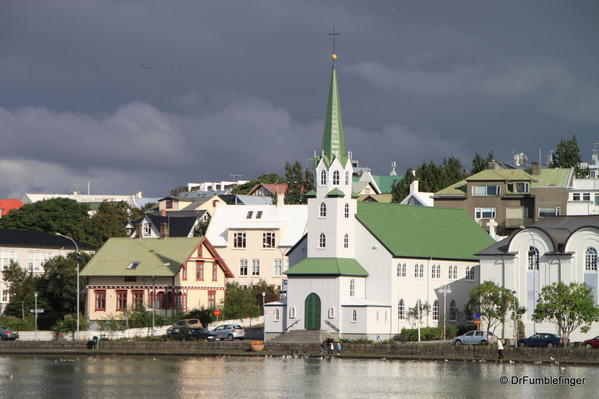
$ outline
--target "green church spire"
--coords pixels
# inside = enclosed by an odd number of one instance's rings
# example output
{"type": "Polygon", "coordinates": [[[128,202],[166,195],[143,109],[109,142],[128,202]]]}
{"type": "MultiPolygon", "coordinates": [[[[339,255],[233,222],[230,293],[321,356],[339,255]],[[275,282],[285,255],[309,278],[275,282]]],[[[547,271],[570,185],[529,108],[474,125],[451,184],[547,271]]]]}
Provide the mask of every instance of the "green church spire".
{"type": "Polygon", "coordinates": [[[345,146],[345,141],[340,104],[338,87],[335,68],[333,66],[332,71],[326,117],[323,139],[322,150],[325,160],[329,164],[337,157],[344,166],[347,159],[347,152],[345,146]]]}

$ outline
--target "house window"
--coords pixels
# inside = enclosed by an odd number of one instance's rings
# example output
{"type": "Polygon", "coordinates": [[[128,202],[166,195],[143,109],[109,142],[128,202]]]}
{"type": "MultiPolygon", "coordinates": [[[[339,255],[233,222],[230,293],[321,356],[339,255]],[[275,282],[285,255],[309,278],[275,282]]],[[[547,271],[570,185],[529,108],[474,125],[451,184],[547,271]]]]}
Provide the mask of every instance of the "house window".
{"type": "Polygon", "coordinates": [[[457,316],[458,310],[456,304],[454,300],[451,300],[449,308],[449,320],[451,321],[455,321],[457,320],[457,316]]]}
{"type": "Polygon", "coordinates": [[[212,281],[217,281],[218,279],[218,266],[216,262],[214,262],[212,266],[212,281]]]}
{"type": "Polygon", "coordinates": [[[358,311],[354,310],[352,312],[352,322],[357,322],[357,312],[358,311]]]}
{"type": "Polygon", "coordinates": [[[45,252],[39,251],[28,251],[28,262],[29,270],[33,272],[39,272],[43,271],[43,265],[50,257],[51,259],[51,254],[45,252]]]}
{"type": "Polygon", "coordinates": [[[414,265],[414,277],[417,278],[419,277],[419,265],[415,264],[417,265],[414,265]]]}
{"type": "Polygon", "coordinates": [[[580,197],[580,193],[573,193],[573,201],[580,201],[581,195],[580,197]]]}
{"type": "Polygon", "coordinates": [[[466,269],[465,277],[467,281],[474,281],[475,277],[475,271],[474,266],[470,267],[471,266],[467,266],[466,269]]]}
{"type": "Polygon", "coordinates": [[[508,192],[513,193],[528,193],[529,191],[529,183],[525,182],[510,182],[507,184],[507,188],[508,192]]]}
{"type": "Polygon", "coordinates": [[[136,310],[143,309],[143,295],[144,295],[143,291],[140,290],[136,290],[132,292],[132,301],[133,309],[136,310]]]}
{"type": "Polygon", "coordinates": [[[401,277],[401,265],[399,262],[396,267],[396,273],[397,277],[401,277]]]}
{"type": "Polygon", "coordinates": [[[279,321],[280,319],[280,311],[277,307],[277,309],[275,309],[275,312],[274,321],[279,321]]]}
{"type": "Polygon", "coordinates": [[[15,262],[16,260],[16,251],[0,250],[0,265],[2,268],[2,270],[6,270],[6,269],[10,264],[11,262],[15,262]]]}
{"type": "Polygon", "coordinates": [[[404,264],[402,264],[401,271],[401,277],[406,277],[407,275],[407,266],[404,262],[404,264]]]}
{"type": "Polygon", "coordinates": [[[334,307],[330,307],[328,311],[328,318],[330,319],[334,319],[335,317],[335,311],[334,307]]]}
{"type": "Polygon", "coordinates": [[[402,299],[400,299],[398,303],[398,318],[401,320],[405,319],[405,307],[404,300],[402,299]]]}
{"type": "Polygon", "coordinates": [[[449,266],[449,279],[457,279],[457,266],[455,265],[453,266],[449,266]]]}
{"type": "Polygon", "coordinates": [[[260,260],[258,259],[253,259],[252,264],[252,275],[255,276],[259,276],[260,274],[260,260]]]}
{"type": "Polygon", "coordinates": [[[529,247],[528,256],[528,270],[535,270],[533,269],[539,270],[539,250],[536,248],[532,246],[529,247]]]}
{"type": "Polygon", "coordinates": [[[432,312],[432,316],[433,320],[439,320],[439,305],[438,300],[435,300],[433,304],[432,312]]]}
{"type": "Polygon", "coordinates": [[[282,263],[281,259],[275,259],[274,262],[274,276],[281,276],[282,268],[282,263]]]}
{"type": "Polygon", "coordinates": [[[344,248],[349,248],[349,238],[348,234],[345,234],[344,237],[344,248]]]}
{"type": "MultiPolygon", "coordinates": [[[[7,303],[9,302],[10,298],[10,291],[7,289],[2,291],[2,302],[7,303]]],[[[98,310],[97,308],[96,310],[98,310]]]]}
{"type": "Polygon", "coordinates": [[[320,184],[322,185],[326,185],[327,178],[327,174],[325,170],[322,170],[321,173],[320,180],[320,184]]]}
{"type": "Polygon", "coordinates": [[[324,202],[320,204],[320,214],[319,212],[320,217],[326,217],[326,205],[324,202]]]}
{"type": "Polygon", "coordinates": [[[479,220],[480,219],[488,219],[495,218],[496,216],[496,208],[475,208],[475,219],[479,220]]]}
{"type": "Polygon", "coordinates": [[[319,243],[319,247],[321,248],[325,248],[326,246],[326,237],[324,233],[322,233],[320,234],[319,243]]]}
{"type": "Polygon", "coordinates": [[[163,291],[161,291],[157,293],[157,303],[158,309],[166,309],[167,307],[167,297],[163,291]]]}
{"type": "Polygon", "coordinates": [[[165,203],[165,208],[168,209],[172,209],[173,207],[173,201],[171,200],[166,200],[165,203]]]}
{"type": "Polygon", "coordinates": [[[349,171],[346,171],[345,174],[345,185],[348,186],[349,186],[350,182],[350,176],[349,171]]]}
{"type": "Polygon", "coordinates": [[[212,309],[216,308],[216,291],[208,291],[208,306],[211,310],[212,309]]]}
{"type": "Polygon", "coordinates": [[[263,212],[264,211],[257,211],[256,215],[256,219],[261,219],[263,212]]]}
{"type": "Polygon", "coordinates": [[[263,235],[263,248],[274,248],[275,246],[275,232],[264,232],[263,235]]]}
{"type": "MultiPolygon", "coordinates": [[[[96,290],[94,291],[95,295],[95,310],[98,311],[105,311],[106,309],[106,291],[104,290],[96,290]]],[[[4,291],[7,292],[9,291],[4,291]]],[[[4,302],[4,297],[3,300],[4,302]]]]}
{"type": "Polygon", "coordinates": [[[119,290],[120,291],[116,291],[117,297],[117,306],[116,310],[119,311],[123,311],[127,309],[127,291],[123,291],[119,290]]]}
{"type": "Polygon", "coordinates": [[[294,319],[296,316],[296,308],[297,307],[293,306],[289,309],[289,317],[290,319],[294,319]]]}
{"type": "Polygon", "coordinates": [[[248,211],[246,215],[246,219],[251,219],[253,214],[253,211],[248,211]]]}
{"type": "Polygon", "coordinates": [[[592,200],[590,198],[590,193],[583,193],[583,201],[588,201],[592,200]]]}
{"type": "Polygon", "coordinates": [[[553,207],[551,208],[539,208],[539,215],[540,217],[544,217],[559,216],[560,214],[560,208],[558,207],[553,207]]]}
{"type": "Polygon", "coordinates": [[[175,295],[175,308],[178,310],[183,310],[185,309],[185,305],[184,301],[185,297],[183,293],[179,292],[175,295]]]}
{"type": "Polygon", "coordinates": [[[240,275],[245,276],[249,275],[248,274],[248,260],[246,259],[241,259],[240,262],[240,275]]]}
{"type": "Polygon", "coordinates": [[[204,262],[202,261],[197,261],[196,264],[196,281],[203,281],[204,279],[204,262]]]}
{"type": "Polygon", "coordinates": [[[419,270],[419,277],[422,278],[424,277],[424,266],[425,265],[421,264],[419,270]]]}
{"type": "Polygon", "coordinates": [[[234,234],[234,248],[245,248],[246,246],[246,233],[244,232],[237,232],[235,233],[234,234]]]}
{"type": "Polygon", "coordinates": [[[151,223],[147,222],[144,222],[143,225],[143,234],[144,236],[148,236],[151,235],[151,223]]]}
{"type": "Polygon", "coordinates": [[[355,296],[355,280],[353,279],[350,280],[349,294],[351,297],[355,296]]]}
{"type": "Polygon", "coordinates": [[[340,176],[339,171],[334,171],[333,176],[333,185],[339,185],[340,176]]]}
{"type": "Polygon", "coordinates": [[[184,264],[181,268],[181,273],[182,277],[181,277],[183,281],[187,280],[187,266],[185,265],[184,264]]]}
{"type": "Polygon", "coordinates": [[[473,193],[472,191],[473,196],[496,196],[501,194],[501,187],[498,185],[484,185],[482,186],[473,186],[472,188],[473,193]]]}
{"type": "Polygon", "coordinates": [[[345,218],[349,218],[350,213],[350,209],[349,204],[346,203],[344,207],[344,216],[345,218]]]}
{"type": "Polygon", "coordinates": [[[585,261],[585,270],[590,271],[597,271],[597,252],[595,248],[591,247],[590,247],[586,250],[585,261]]]}

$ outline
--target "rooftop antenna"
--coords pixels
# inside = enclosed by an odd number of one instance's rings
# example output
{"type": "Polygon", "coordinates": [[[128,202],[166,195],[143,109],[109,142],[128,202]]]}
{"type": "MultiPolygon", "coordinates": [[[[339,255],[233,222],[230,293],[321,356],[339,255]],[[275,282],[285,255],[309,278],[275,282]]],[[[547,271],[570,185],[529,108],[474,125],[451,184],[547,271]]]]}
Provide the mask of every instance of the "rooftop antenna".
{"type": "Polygon", "coordinates": [[[391,162],[392,170],[389,174],[389,175],[394,176],[398,175],[397,174],[396,169],[397,165],[396,161],[393,161],[391,162]]]}
{"type": "Polygon", "coordinates": [[[331,32],[327,35],[332,36],[332,52],[331,56],[332,62],[332,67],[334,70],[335,64],[335,60],[337,59],[336,50],[336,36],[340,36],[340,33],[335,31],[335,26],[333,26],[332,32],[331,32]]]}
{"type": "Polygon", "coordinates": [[[90,195],[90,187],[91,183],[89,180],[87,183],[87,195],[90,195]]]}

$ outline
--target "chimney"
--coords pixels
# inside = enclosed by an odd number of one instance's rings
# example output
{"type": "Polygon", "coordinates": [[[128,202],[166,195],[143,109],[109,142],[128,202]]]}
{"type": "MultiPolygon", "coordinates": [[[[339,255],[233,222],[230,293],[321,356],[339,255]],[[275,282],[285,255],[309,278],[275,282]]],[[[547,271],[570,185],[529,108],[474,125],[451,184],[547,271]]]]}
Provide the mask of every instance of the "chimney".
{"type": "Polygon", "coordinates": [[[494,160],[490,160],[487,165],[487,169],[499,169],[499,167],[498,163],[494,160]]]}
{"type": "Polygon", "coordinates": [[[142,191],[137,191],[135,194],[135,198],[142,198],[143,196],[143,195],[142,191]]]}
{"type": "Polygon", "coordinates": [[[532,175],[539,175],[540,173],[540,164],[537,162],[531,162],[532,175]]]}
{"type": "Polygon", "coordinates": [[[169,227],[167,222],[162,222],[160,225],[160,238],[165,238],[169,237],[169,227]]]}
{"type": "Polygon", "coordinates": [[[284,204],[285,194],[283,193],[277,193],[276,196],[276,206],[279,207],[283,206],[284,204]]]}
{"type": "Polygon", "coordinates": [[[419,184],[418,180],[414,180],[410,185],[410,194],[415,193],[419,191],[419,184]]]}

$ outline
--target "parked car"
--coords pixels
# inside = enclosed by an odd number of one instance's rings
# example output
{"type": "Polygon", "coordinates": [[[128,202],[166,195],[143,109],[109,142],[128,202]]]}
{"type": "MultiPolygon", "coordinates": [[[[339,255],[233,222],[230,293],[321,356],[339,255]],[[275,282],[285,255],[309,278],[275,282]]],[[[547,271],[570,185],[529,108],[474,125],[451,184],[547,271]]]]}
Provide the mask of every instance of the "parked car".
{"type": "Polygon", "coordinates": [[[0,340],[15,340],[19,337],[18,333],[13,331],[10,329],[6,327],[0,327],[0,340]]]}
{"type": "Polygon", "coordinates": [[[190,327],[173,327],[167,335],[170,339],[188,341],[195,340],[218,341],[220,340],[219,336],[210,332],[209,332],[202,328],[190,327]]]}
{"type": "Polygon", "coordinates": [[[593,348],[594,349],[599,348],[599,336],[596,337],[585,341],[583,343],[585,347],[585,348],[589,349],[593,348]]]}
{"type": "Polygon", "coordinates": [[[517,341],[518,347],[559,347],[564,346],[564,340],[563,338],[551,333],[537,333],[529,337],[521,339],[517,341]]]}
{"type": "Polygon", "coordinates": [[[218,335],[222,339],[234,340],[235,339],[245,339],[245,333],[244,329],[240,325],[234,324],[226,324],[222,325],[216,327],[212,332],[213,333],[218,335]]]}
{"type": "Polygon", "coordinates": [[[177,328],[185,327],[194,328],[204,328],[199,320],[200,319],[184,319],[176,322],[170,327],[165,331],[168,335],[172,329],[177,328]]]}
{"type": "Polygon", "coordinates": [[[494,334],[485,331],[472,330],[460,336],[454,338],[451,343],[456,345],[467,344],[477,345],[479,344],[483,345],[498,341],[497,338],[494,334]]]}

